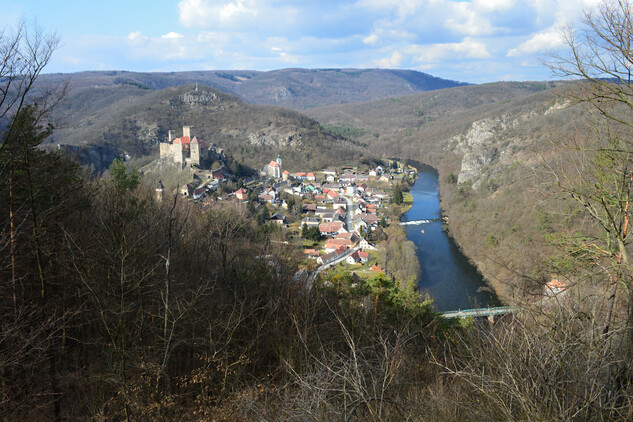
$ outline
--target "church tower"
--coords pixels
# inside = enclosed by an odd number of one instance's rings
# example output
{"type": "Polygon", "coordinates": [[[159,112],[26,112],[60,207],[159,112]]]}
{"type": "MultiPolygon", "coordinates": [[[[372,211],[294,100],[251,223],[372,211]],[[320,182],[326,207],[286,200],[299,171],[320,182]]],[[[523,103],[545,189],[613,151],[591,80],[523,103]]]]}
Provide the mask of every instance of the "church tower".
{"type": "Polygon", "coordinates": [[[279,170],[281,174],[282,171],[282,162],[279,152],[278,155],[276,159],[277,164],[279,165],[279,170]]]}

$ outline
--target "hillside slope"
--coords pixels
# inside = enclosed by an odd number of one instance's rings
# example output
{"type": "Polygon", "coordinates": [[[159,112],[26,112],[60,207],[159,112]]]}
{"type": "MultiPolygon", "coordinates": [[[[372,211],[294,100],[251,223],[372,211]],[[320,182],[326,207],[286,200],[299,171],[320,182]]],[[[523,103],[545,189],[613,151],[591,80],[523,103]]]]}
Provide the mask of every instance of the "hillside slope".
{"type": "Polygon", "coordinates": [[[124,100],[118,100],[102,107],[99,101],[106,103],[117,96],[114,92],[109,100],[93,91],[85,91],[72,97],[56,111],[56,123],[62,122],[51,141],[55,143],[77,145],[99,145],[108,144],[133,156],[158,154],[158,143],[167,139],[169,129],[179,135],[183,125],[193,126],[193,133],[198,137],[209,142],[214,142],[238,159],[256,168],[260,168],[280,152],[291,170],[298,170],[305,167],[318,168],[334,162],[358,161],[363,159],[364,150],[360,147],[326,132],[316,121],[296,112],[276,107],[248,105],[236,97],[208,87],[179,86],[156,91],[149,91],[134,87],[122,87],[114,88],[128,94],[124,100]]]}

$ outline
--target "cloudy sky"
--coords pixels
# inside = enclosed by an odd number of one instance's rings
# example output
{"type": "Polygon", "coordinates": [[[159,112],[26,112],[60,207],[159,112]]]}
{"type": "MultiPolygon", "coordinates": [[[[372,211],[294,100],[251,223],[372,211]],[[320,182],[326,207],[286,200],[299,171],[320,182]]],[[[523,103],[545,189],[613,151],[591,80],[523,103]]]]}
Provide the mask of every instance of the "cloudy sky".
{"type": "Polygon", "coordinates": [[[538,58],[561,45],[560,28],[565,24],[578,22],[583,12],[596,6],[598,0],[238,0],[115,0],[99,2],[80,0],[7,0],[14,3],[2,7],[0,27],[12,27],[21,19],[36,20],[40,26],[60,36],[62,44],[48,67],[47,72],[71,72],[89,70],[169,71],[234,69],[267,70],[293,67],[312,68],[383,68],[414,69],[444,78],[477,83],[504,80],[552,80],[551,72],[539,63],[538,58]]]}

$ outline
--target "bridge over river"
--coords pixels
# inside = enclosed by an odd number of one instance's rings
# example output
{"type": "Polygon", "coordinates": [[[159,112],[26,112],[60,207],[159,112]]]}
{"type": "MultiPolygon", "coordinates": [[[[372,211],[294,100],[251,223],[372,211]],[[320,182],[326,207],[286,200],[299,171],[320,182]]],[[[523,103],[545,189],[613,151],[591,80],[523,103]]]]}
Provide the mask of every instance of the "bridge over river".
{"type": "Polygon", "coordinates": [[[449,319],[454,318],[481,317],[485,317],[492,318],[496,316],[519,312],[519,309],[515,307],[503,306],[505,307],[496,307],[482,308],[461,310],[442,312],[441,315],[445,318],[449,319]]]}

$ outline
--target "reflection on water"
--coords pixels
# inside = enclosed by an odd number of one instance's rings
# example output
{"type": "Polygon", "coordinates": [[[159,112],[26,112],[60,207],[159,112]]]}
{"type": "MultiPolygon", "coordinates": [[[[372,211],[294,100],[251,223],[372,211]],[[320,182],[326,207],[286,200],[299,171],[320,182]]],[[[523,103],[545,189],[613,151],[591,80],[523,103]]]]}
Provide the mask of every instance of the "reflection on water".
{"type": "Polygon", "coordinates": [[[455,243],[442,229],[442,222],[438,221],[440,217],[440,206],[437,174],[429,168],[421,169],[417,179],[410,192],[413,196],[414,202],[412,209],[403,216],[402,221],[425,220],[432,220],[426,224],[404,226],[408,239],[414,242],[417,248],[417,253],[421,269],[421,273],[418,285],[421,292],[426,292],[433,298],[436,309],[440,311],[475,308],[473,307],[498,306],[500,302],[496,296],[487,285],[475,267],[471,265],[455,243]]]}

